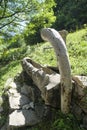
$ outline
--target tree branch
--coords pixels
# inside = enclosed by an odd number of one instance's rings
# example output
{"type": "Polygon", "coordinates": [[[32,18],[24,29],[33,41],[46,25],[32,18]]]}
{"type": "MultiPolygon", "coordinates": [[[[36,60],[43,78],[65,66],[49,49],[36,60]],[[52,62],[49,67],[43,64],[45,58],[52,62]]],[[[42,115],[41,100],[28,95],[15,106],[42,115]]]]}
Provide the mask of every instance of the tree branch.
{"type": "Polygon", "coordinates": [[[5,2],[5,6],[4,9],[3,14],[4,15],[0,16],[0,19],[3,19],[11,17],[17,15],[15,14],[26,12],[24,11],[28,12],[30,11],[30,9],[32,6],[28,8],[26,7],[28,7],[29,3],[27,1],[27,3],[23,9],[21,11],[21,9],[16,11],[13,13],[9,15],[7,15],[5,16],[6,9],[7,5],[7,2],[5,2]],[[27,11],[26,10],[27,8],[27,11]]]}
{"type": "Polygon", "coordinates": [[[8,18],[14,16],[16,14],[20,13],[22,11],[17,11],[13,13],[13,14],[5,16],[1,16],[0,19],[8,18]]]}
{"type": "Polygon", "coordinates": [[[2,25],[0,28],[1,29],[10,24],[16,19],[14,17],[14,19],[7,23],[2,25]]]}

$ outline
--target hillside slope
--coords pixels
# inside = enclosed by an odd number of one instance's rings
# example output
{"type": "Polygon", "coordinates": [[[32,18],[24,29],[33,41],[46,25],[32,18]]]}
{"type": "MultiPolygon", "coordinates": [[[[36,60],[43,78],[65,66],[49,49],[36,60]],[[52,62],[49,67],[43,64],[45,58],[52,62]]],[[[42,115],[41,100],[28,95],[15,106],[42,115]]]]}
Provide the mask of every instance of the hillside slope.
{"type": "MultiPolygon", "coordinates": [[[[77,31],[73,33],[69,33],[67,37],[67,43],[66,45],[68,49],[71,65],[72,73],[72,75],[87,75],[87,27],[86,29],[82,29],[77,31]]],[[[25,54],[23,54],[21,58],[19,59],[21,59],[26,56],[30,57],[31,58],[37,62],[44,65],[56,66],[56,59],[53,48],[48,48],[51,46],[49,42],[48,44],[47,42],[45,43],[37,43],[37,45],[31,46],[26,47],[28,48],[25,54]]],[[[6,80],[10,77],[14,77],[17,73],[21,71],[21,60],[14,60],[16,61],[12,61],[4,65],[0,65],[0,95],[2,94],[2,90],[4,86],[6,80]]]]}

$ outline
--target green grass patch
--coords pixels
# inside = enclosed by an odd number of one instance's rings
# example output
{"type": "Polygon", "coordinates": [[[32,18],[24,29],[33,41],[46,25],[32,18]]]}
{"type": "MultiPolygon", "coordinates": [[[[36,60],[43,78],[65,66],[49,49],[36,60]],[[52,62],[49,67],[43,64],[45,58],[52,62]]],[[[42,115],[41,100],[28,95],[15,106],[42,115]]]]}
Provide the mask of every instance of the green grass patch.
{"type": "Polygon", "coordinates": [[[14,61],[9,63],[8,63],[4,65],[0,65],[0,69],[1,67],[0,72],[0,95],[2,95],[2,92],[4,91],[2,91],[4,87],[4,85],[7,79],[11,77],[13,77],[22,70],[20,61],[14,61]]]}
{"type": "Polygon", "coordinates": [[[79,75],[84,74],[82,75],[87,75],[87,29],[83,29],[78,31],[77,31],[73,33],[70,33],[67,37],[67,46],[69,54],[71,65],[72,73],[73,75],[77,75],[77,74],[79,75]]]}

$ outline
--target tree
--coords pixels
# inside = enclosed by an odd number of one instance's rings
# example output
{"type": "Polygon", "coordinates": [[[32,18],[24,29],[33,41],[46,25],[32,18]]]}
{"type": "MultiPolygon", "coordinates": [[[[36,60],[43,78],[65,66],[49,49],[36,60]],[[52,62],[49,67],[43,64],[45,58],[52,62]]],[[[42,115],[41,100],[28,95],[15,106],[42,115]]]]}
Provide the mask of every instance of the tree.
{"type": "Polygon", "coordinates": [[[87,23],[87,18],[86,11],[87,13],[86,9],[87,11],[87,0],[72,0],[74,1],[66,0],[62,0],[58,1],[60,0],[55,0],[56,4],[56,7],[54,7],[55,17],[56,15],[56,20],[53,26],[54,27],[60,29],[60,30],[66,28],[64,29],[72,30],[70,29],[75,30],[78,26],[78,28],[82,26],[82,25],[87,23]]]}
{"type": "Polygon", "coordinates": [[[8,28],[8,30],[13,29],[13,31],[15,27],[19,27],[20,26],[22,30],[22,26],[24,26],[26,22],[30,20],[33,15],[38,11],[38,4],[41,4],[37,1],[39,0],[34,1],[36,0],[25,0],[27,1],[23,0],[1,0],[0,3],[0,28],[1,30],[2,28],[1,33],[3,29],[7,30],[8,28]]]}
{"type": "Polygon", "coordinates": [[[40,12],[35,15],[28,24],[25,30],[24,36],[26,44],[36,44],[37,42],[41,42],[42,40],[40,36],[40,32],[41,28],[47,27],[51,27],[52,25],[55,21],[56,17],[55,18],[54,13],[52,7],[56,6],[55,5],[55,4],[54,0],[50,0],[50,1],[48,0],[46,0],[39,5],[40,12]]]}

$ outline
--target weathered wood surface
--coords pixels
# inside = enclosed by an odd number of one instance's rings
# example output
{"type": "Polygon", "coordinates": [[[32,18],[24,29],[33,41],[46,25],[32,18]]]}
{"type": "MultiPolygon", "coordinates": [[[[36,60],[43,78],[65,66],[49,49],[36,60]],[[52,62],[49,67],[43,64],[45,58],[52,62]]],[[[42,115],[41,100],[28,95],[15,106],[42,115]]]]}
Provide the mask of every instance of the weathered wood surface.
{"type": "Polygon", "coordinates": [[[50,105],[54,107],[59,107],[54,105],[57,104],[56,99],[54,100],[53,101],[52,97],[55,97],[56,98],[58,94],[54,96],[52,90],[50,89],[56,89],[54,90],[55,92],[57,88],[58,90],[59,89],[60,83],[60,75],[54,71],[50,69],[47,67],[43,67],[36,63],[30,59],[28,58],[24,58],[22,61],[22,66],[24,70],[31,78],[36,86],[40,89],[42,98],[44,99],[45,103],[45,104],[50,105]],[[50,100],[52,99],[52,101],[50,100]]]}
{"type": "Polygon", "coordinates": [[[71,102],[71,92],[72,88],[71,77],[71,70],[68,54],[67,49],[64,41],[60,34],[55,29],[49,28],[45,28],[41,30],[41,35],[42,39],[43,39],[51,43],[53,47],[56,54],[57,61],[58,65],[61,78],[61,111],[64,113],[68,113],[70,109],[69,107],[71,102]]]}
{"type": "MultiPolygon", "coordinates": [[[[59,33],[62,37],[66,45],[66,38],[68,34],[68,31],[64,30],[60,30],[62,31],[58,31],[59,33]]],[[[50,46],[48,47],[44,47],[43,50],[44,51],[48,49],[52,49],[54,47],[50,46]]]]}

